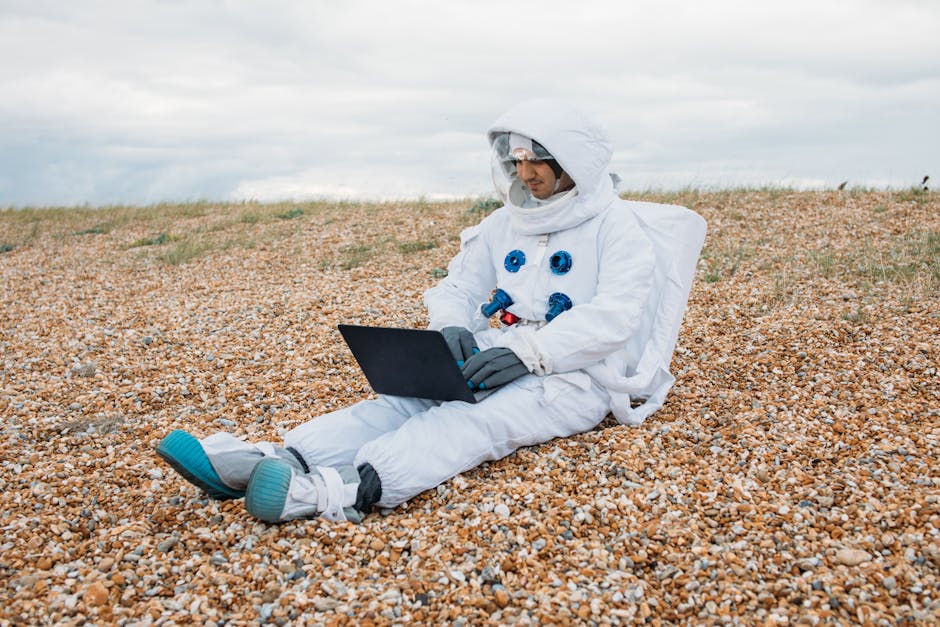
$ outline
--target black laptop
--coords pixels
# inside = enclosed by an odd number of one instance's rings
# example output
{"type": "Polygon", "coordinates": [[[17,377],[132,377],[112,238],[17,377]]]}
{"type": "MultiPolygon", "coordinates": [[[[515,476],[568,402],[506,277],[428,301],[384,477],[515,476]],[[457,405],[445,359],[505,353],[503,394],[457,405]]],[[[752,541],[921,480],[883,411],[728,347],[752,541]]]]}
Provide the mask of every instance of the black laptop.
{"type": "Polygon", "coordinates": [[[449,349],[442,335],[439,331],[339,324],[338,328],[374,391],[379,394],[430,399],[443,401],[460,400],[473,404],[483,397],[474,395],[449,349]]]}

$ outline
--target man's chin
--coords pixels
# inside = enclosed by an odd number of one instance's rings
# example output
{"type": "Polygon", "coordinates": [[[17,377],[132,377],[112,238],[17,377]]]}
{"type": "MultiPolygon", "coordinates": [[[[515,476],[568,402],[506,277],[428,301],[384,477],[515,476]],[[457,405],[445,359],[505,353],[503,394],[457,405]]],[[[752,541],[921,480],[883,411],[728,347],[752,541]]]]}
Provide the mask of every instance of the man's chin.
{"type": "Polygon", "coordinates": [[[534,189],[532,188],[528,188],[530,193],[533,197],[537,199],[542,200],[546,199],[550,194],[548,194],[539,186],[534,189]]]}

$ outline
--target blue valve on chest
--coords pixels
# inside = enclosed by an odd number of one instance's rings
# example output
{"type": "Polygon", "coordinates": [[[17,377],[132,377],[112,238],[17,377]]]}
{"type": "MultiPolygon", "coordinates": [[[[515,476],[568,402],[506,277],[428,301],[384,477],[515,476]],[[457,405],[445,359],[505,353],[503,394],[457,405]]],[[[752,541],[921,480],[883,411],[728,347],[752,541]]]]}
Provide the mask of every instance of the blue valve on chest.
{"type": "Polygon", "coordinates": [[[549,308],[545,316],[546,321],[550,322],[560,314],[572,308],[572,300],[566,295],[560,292],[556,292],[551,294],[548,301],[549,308]]]}
{"type": "Polygon", "coordinates": [[[481,311],[484,317],[489,318],[498,311],[507,308],[513,304],[513,300],[508,293],[501,289],[496,289],[490,302],[481,306],[481,311]]]}

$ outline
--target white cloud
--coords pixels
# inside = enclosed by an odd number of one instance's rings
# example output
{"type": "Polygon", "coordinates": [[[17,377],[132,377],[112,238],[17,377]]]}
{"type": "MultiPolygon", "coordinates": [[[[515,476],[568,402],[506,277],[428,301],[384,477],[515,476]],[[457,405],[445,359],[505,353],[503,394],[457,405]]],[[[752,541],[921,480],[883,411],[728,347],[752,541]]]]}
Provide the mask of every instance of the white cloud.
{"type": "Polygon", "coordinates": [[[903,186],[940,165],[937,108],[940,103],[940,45],[934,31],[940,20],[940,3],[923,0],[840,0],[823,3],[801,0],[775,5],[737,0],[587,1],[583,3],[379,1],[234,3],[212,0],[135,2],[97,1],[4,0],[0,10],[0,142],[0,205],[127,202],[237,197],[467,196],[487,192],[490,180],[484,130],[505,108],[530,95],[564,96],[589,109],[609,127],[616,147],[615,164],[630,187],[676,187],[744,182],[818,184],[891,182],[903,186]]]}

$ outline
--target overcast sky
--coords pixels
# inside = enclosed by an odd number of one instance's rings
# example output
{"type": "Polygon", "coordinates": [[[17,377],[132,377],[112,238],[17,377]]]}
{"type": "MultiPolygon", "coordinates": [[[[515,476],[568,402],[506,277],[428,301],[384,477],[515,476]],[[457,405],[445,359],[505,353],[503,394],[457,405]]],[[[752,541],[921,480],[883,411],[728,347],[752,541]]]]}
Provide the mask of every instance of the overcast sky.
{"type": "Polygon", "coordinates": [[[563,97],[589,111],[609,129],[615,147],[614,168],[631,190],[750,185],[833,187],[846,179],[851,186],[910,187],[929,174],[940,181],[940,0],[628,0],[551,2],[470,0],[389,1],[337,0],[258,1],[0,0],[0,206],[106,204],[204,200],[490,196],[492,187],[485,130],[505,109],[530,96],[563,97]]]}

